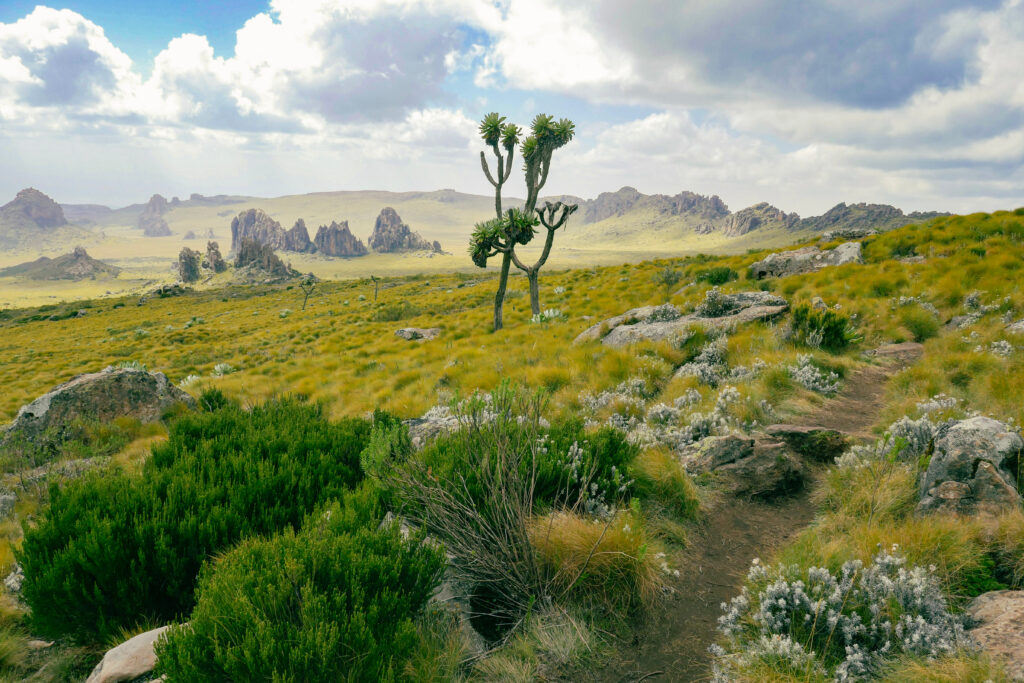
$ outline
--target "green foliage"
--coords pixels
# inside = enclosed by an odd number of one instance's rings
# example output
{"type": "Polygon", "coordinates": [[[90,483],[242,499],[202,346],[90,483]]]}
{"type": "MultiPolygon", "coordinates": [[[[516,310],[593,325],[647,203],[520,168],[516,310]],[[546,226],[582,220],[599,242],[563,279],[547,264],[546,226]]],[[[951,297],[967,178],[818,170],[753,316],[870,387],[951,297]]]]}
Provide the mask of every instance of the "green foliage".
{"type": "Polygon", "coordinates": [[[736,271],[729,267],[725,266],[719,266],[701,272],[697,274],[695,280],[702,281],[714,286],[726,284],[728,282],[738,279],[739,275],[736,271]]]}
{"type": "Polygon", "coordinates": [[[404,540],[397,523],[378,529],[360,522],[359,515],[336,505],[307,519],[299,533],[289,530],[268,539],[247,539],[205,569],[199,583],[197,604],[187,625],[176,627],[157,645],[158,671],[167,674],[169,682],[272,681],[303,683],[323,683],[396,680],[418,645],[414,620],[429,599],[445,561],[441,548],[423,542],[422,532],[404,540]]]}
{"type": "Polygon", "coordinates": [[[934,337],[938,334],[940,328],[940,324],[937,318],[931,313],[918,306],[908,306],[901,311],[899,317],[901,322],[912,334],[915,342],[923,342],[934,337]]]}
{"type": "Polygon", "coordinates": [[[25,541],[18,556],[25,573],[24,597],[32,609],[33,624],[39,633],[52,637],[70,635],[83,642],[99,643],[121,628],[130,627],[147,618],[166,622],[182,616],[192,607],[195,580],[203,561],[246,537],[296,527],[308,513],[327,499],[336,498],[362,478],[358,457],[369,437],[370,422],[353,417],[334,424],[326,419],[320,406],[287,399],[265,403],[246,412],[231,403],[211,412],[184,415],[172,424],[168,441],[155,447],[140,477],[111,473],[87,477],[50,490],[51,504],[34,526],[25,526],[25,541]]]}
{"type": "Polygon", "coordinates": [[[378,322],[394,322],[414,317],[421,313],[420,309],[408,301],[404,300],[397,302],[392,302],[385,304],[374,313],[373,319],[378,322]]]}
{"type": "Polygon", "coordinates": [[[816,311],[807,304],[802,304],[793,309],[789,331],[791,342],[815,348],[821,348],[834,353],[842,351],[855,341],[856,337],[852,331],[849,318],[832,310],[816,311]]]}

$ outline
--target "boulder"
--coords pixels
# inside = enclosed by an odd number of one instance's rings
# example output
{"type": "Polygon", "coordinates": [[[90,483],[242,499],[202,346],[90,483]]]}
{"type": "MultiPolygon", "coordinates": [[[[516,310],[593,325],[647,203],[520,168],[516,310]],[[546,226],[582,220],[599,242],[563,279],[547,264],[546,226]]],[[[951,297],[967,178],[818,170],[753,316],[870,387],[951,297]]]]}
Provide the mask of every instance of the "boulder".
{"type": "Polygon", "coordinates": [[[667,340],[676,345],[683,345],[694,333],[689,322],[684,323],[675,322],[660,322],[641,324],[623,325],[615,327],[601,340],[604,345],[617,348],[644,341],[658,341],[667,340]]]}
{"type": "Polygon", "coordinates": [[[153,671],[156,663],[155,646],[158,639],[169,627],[163,626],[136,636],[108,651],[86,680],[86,683],[117,683],[136,680],[153,671]]]}
{"type": "Polygon", "coordinates": [[[409,228],[401,219],[395,210],[390,207],[385,207],[381,212],[376,220],[374,229],[368,241],[369,247],[374,251],[387,253],[399,251],[419,250],[440,251],[439,243],[431,243],[409,228]]]}
{"type": "Polygon", "coordinates": [[[329,226],[320,226],[314,240],[317,250],[326,256],[346,257],[361,256],[367,254],[367,248],[359,239],[352,234],[347,221],[339,223],[333,221],[329,226]]]}
{"type": "Polygon", "coordinates": [[[1024,591],[1001,590],[985,593],[977,597],[968,604],[966,612],[976,625],[968,631],[984,652],[1003,662],[1010,680],[1024,681],[1024,591]]]}
{"type": "Polygon", "coordinates": [[[422,341],[435,339],[441,332],[441,328],[401,328],[394,333],[401,338],[410,341],[417,340],[422,341]]]}
{"type": "Polygon", "coordinates": [[[687,469],[697,473],[713,473],[735,496],[752,499],[769,500],[790,494],[801,489],[806,479],[806,470],[798,458],[789,453],[784,442],[764,439],[749,439],[737,436],[722,437],[708,437],[690,448],[687,469]]]}
{"type": "Polygon", "coordinates": [[[980,512],[995,514],[1002,510],[1014,508],[1020,504],[1021,498],[1016,488],[1016,472],[1024,440],[1005,425],[989,417],[975,417],[942,426],[935,437],[933,453],[927,469],[921,478],[919,512],[947,511],[962,514],[972,514],[980,512]]]}
{"type": "Polygon", "coordinates": [[[848,449],[851,444],[850,438],[847,434],[834,430],[810,426],[776,424],[765,427],[765,433],[771,438],[783,441],[792,452],[818,462],[829,463],[848,449]]]}
{"type": "Polygon", "coordinates": [[[830,250],[823,251],[815,246],[804,247],[796,250],[773,253],[751,265],[751,271],[758,280],[767,277],[778,277],[815,271],[826,267],[862,262],[862,246],[860,242],[846,242],[830,250]]]}
{"type": "Polygon", "coordinates": [[[821,297],[815,296],[812,300],[811,305],[814,310],[823,311],[828,310],[828,306],[821,297]]]}
{"type": "Polygon", "coordinates": [[[15,419],[0,439],[0,447],[26,446],[35,449],[53,448],[74,435],[76,423],[108,422],[119,417],[132,417],[144,423],[158,421],[173,405],[182,404],[195,408],[194,398],[170,383],[163,373],[124,368],[107,368],[100,372],[80,375],[66,382],[21,408],[15,419]]]}

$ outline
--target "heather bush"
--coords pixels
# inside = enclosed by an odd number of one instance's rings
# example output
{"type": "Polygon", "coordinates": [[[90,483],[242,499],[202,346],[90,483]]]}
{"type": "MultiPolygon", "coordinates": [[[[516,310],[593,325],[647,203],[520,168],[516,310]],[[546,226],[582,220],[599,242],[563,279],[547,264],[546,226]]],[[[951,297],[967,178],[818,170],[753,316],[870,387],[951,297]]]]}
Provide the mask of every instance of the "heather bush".
{"type": "Polygon", "coordinates": [[[169,682],[272,681],[312,683],[400,680],[404,665],[418,647],[415,620],[431,595],[445,561],[441,548],[423,542],[422,532],[403,538],[397,522],[381,528],[358,518],[364,515],[336,504],[308,518],[298,533],[290,529],[269,538],[248,538],[203,570],[197,590],[197,604],[186,625],[173,627],[157,646],[158,672],[166,674],[169,682]]]}
{"type": "Polygon", "coordinates": [[[706,282],[713,286],[722,285],[734,280],[738,279],[739,275],[736,271],[729,267],[725,266],[718,266],[698,273],[695,278],[699,282],[706,282]]]}
{"type": "Polygon", "coordinates": [[[792,379],[805,388],[814,392],[829,395],[836,393],[840,385],[840,378],[834,371],[823,370],[814,364],[813,358],[808,354],[800,354],[797,359],[797,364],[787,368],[792,379]]]}
{"type": "Polygon", "coordinates": [[[918,306],[909,306],[902,309],[899,315],[900,320],[903,325],[911,334],[915,342],[922,342],[937,336],[941,324],[935,315],[922,307],[918,306]]]}
{"type": "Polygon", "coordinates": [[[87,477],[51,489],[50,504],[33,526],[26,525],[24,543],[18,557],[25,573],[23,593],[32,610],[32,621],[39,633],[53,638],[65,635],[93,644],[149,618],[167,622],[187,613],[193,604],[196,575],[204,561],[245,537],[298,527],[304,516],[327,499],[336,498],[363,478],[358,461],[370,432],[370,423],[359,418],[330,423],[320,406],[284,398],[245,411],[231,403],[204,413],[186,414],[172,424],[167,442],[156,445],[139,478],[113,472],[87,477]]]}
{"type": "Polygon", "coordinates": [[[857,340],[856,336],[852,331],[850,319],[832,310],[818,311],[804,303],[794,308],[787,331],[788,338],[794,343],[812,348],[820,348],[835,353],[845,350],[849,345],[857,340]]]}
{"type": "Polygon", "coordinates": [[[800,568],[796,566],[766,567],[755,560],[748,574],[748,585],[728,604],[722,604],[724,613],[718,624],[725,637],[723,647],[716,648],[716,679],[732,681],[732,675],[767,662],[775,669],[793,674],[808,672],[828,675],[839,681],[856,680],[877,672],[889,659],[901,655],[936,657],[955,653],[971,644],[960,619],[950,612],[933,568],[905,567],[906,561],[894,551],[880,551],[868,567],[859,561],[846,562],[836,574],[822,567],[800,568]]]}

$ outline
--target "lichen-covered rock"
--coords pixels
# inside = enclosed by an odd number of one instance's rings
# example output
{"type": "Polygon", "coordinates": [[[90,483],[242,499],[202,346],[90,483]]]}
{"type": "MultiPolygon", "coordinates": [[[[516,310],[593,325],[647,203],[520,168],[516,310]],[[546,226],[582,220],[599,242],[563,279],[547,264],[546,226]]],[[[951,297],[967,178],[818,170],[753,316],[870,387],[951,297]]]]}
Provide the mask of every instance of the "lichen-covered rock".
{"type": "Polygon", "coordinates": [[[764,439],[751,439],[734,435],[723,437],[709,437],[684,451],[683,458],[687,469],[695,473],[713,473],[735,496],[752,499],[767,500],[790,494],[801,489],[806,481],[806,469],[796,456],[791,454],[783,442],[764,439]]]}
{"type": "Polygon", "coordinates": [[[724,436],[710,436],[686,447],[681,454],[684,465],[688,471],[695,473],[709,472],[752,455],[754,448],[754,439],[733,435],[724,436]]]}
{"type": "Polygon", "coordinates": [[[831,462],[845,451],[851,444],[849,436],[839,431],[811,426],[776,424],[765,427],[765,433],[772,438],[782,440],[793,452],[818,462],[831,462]]]}
{"type": "Polygon", "coordinates": [[[108,651],[86,680],[86,683],[119,683],[136,680],[153,671],[156,664],[155,645],[168,626],[164,626],[138,635],[108,651]]]}
{"type": "Polygon", "coordinates": [[[370,247],[373,251],[388,253],[397,251],[420,250],[440,251],[439,243],[431,243],[409,228],[401,219],[395,210],[390,207],[385,207],[381,212],[376,220],[374,230],[368,241],[370,247]]]}
{"type": "Polygon", "coordinates": [[[973,514],[979,512],[994,513],[1020,505],[1021,498],[1016,489],[1015,473],[1024,444],[1024,440],[1002,423],[987,417],[974,417],[942,426],[935,437],[933,453],[927,469],[921,478],[919,512],[947,511],[962,514],[973,514]]]}
{"type": "Polygon", "coordinates": [[[860,242],[848,242],[839,245],[833,249],[823,251],[817,247],[811,246],[789,251],[773,253],[751,265],[751,270],[756,278],[775,277],[811,272],[830,266],[835,266],[853,263],[862,263],[862,246],[860,242]]]}
{"type": "Polygon", "coordinates": [[[689,338],[693,326],[708,329],[727,329],[750,322],[774,319],[788,310],[788,304],[782,297],[766,292],[754,291],[721,295],[728,314],[716,317],[709,317],[695,313],[683,316],[672,305],[649,306],[632,309],[622,314],[605,320],[588,328],[576,337],[574,344],[598,340],[607,346],[618,347],[641,341],[654,341],[669,340],[680,343],[689,338]]]}
{"type": "Polygon", "coordinates": [[[399,337],[409,341],[417,340],[422,341],[435,339],[441,332],[441,328],[401,328],[394,333],[399,337]]]}
{"type": "Polygon", "coordinates": [[[975,598],[966,608],[966,612],[975,624],[968,632],[985,652],[1003,662],[1010,680],[1024,681],[1024,591],[1001,590],[985,593],[975,598]]]}
{"type": "Polygon", "coordinates": [[[191,396],[171,384],[163,373],[124,368],[108,368],[100,372],[81,375],[57,387],[21,408],[15,419],[0,438],[0,447],[43,449],[55,447],[74,435],[75,424],[108,422],[119,417],[132,417],[144,423],[157,421],[176,403],[194,407],[195,403],[191,396]]]}
{"type": "Polygon", "coordinates": [[[345,257],[361,256],[367,254],[367,249],[363,242],[353,235],[346,220],[339,223],[333,221],[329,226],[320,226],[314,240],[317,250],[326,256],[345,257]]]}

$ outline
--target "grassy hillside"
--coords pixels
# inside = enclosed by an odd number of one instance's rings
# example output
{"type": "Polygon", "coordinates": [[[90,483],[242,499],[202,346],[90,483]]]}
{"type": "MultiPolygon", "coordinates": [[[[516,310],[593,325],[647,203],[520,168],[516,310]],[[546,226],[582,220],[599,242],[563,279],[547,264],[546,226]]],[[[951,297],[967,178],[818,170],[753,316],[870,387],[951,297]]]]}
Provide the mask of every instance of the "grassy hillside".
{"type": "MultiPolygon", "coordinates": [[[[745,279],[746,268],[764,252],[663,259],[623,265],[544,270],[541,277],[541,304],[564,314],[548,322],[530,322],[525,278],[513,278],[502,332],[488,330],[495,279],[485,271],[387,277],[375,302],[372,283],[364,279],[323,282],[301,311],[302,292],[289,286],[219,287],[136,306],[132,299],[90,301],[84,317],[56,320],[68,307],[6,311],[0,321],[0,421],[13,418],[19,406],[74,375],[125,361],[161,371],[196,395],[212,387],[248,406],[288,393],[323,401],[334,420],[382,409],[403,418],[417,417],[453,397],[495,390],[505,377],[549,394],[544,417],[557,427],[566,420],[644,419],[659,404],[684,406],[680,420],[715,419],[739,433],[773,422],[797,421],[828,403],[828,397],[804,384],[796,369],[809,363],[821,374],[835,373],[839,386],[880,362],[862,353],[885,343],[922,341],[923,356],[889,381],[873,428],[878,435],[901,416],[919,417],[921,405],[940,394],[950,398],[943,416],[961,417],[974,411],[1016,425],[1024,419],[1020,395],[1024,382],[1024,340],[1006,331],[1007,322],[1024,318],[1024,294],[1018,285],[1024,256],[1024,210],[942,218],[864,239],[865,262],[757,283],[745,279]],[[731,374],[717,387],[676,371],[716,341],[700,333],[682,345],[648,343],[617,349],[594,342],[571,345],[582,329],[636,306],[670,302],[686,313],[706,299],[712,270],[736,277],[720,287],[726,292],[765,288],[798,306],[819,297],[851,326],[852,345],[826,352],[786,333],[787,322],[742,325],[717,341],[731,374]],[[393,334],[402,326],[441,327],[437,340],[410,343],[393,334]],[[666,268],[679,270],[682,281],[667,293],[655,277],[666,268]]],[[[538,560],[584,576],[589,552],[600,546],[602,563],[590,566],[585,587],[565,586],[554,608],[528,620],[504,647],[464,665],[457,635],[426,620],[418,622],[419,649],[403,670],[410,680],[581,680],[579,670],[598,671],[637,627],[631,618],[657,614],[663,589],[688,590],[687,558],[695,552],[696,517],[713,514],[723,495],[708,479],[691,480],[665,445],[642,444],[621,463],[631,483],[609,526],[546,502],[530,515],[538,560]]],[[[850,472],[823,466],[815,499],[818,521],[768,560],[836,569],[845,560],[870,561],[878,546],[896,543],[911,564],[935,564],[937,584],[955,612],[969,598],[993,587],[1020,587],[1024,579],[1024,518],[1017,510],[989,524],[913,515],[918,462],[850,472]]],[[[977,680],[1002,680],[998,665],[970,652],[957,652],[938,663],[952,678],[931,678],[924,658],[913,654],[886,663],[888,680],[959,680],[956,672],[975,671],[977,680]]],[[[114,452],[113,466],[135,476],[153,444],[164,440],[160,429],[125,428],[130,443],[114,452]]],[[[273,208],[286,228],[291,215],[309,217],[343,199],[333,194],[323,200],[284,198],[273,208]]],[[[765,659],[741,680],[806,680],[784,671],[786,662],[765,659]]],[[[416,222],[417,206],[426,217],[433,202],[410,196],[406,209],[389,201],[424,237],[446,239],[416,222]]],[[[196,208],[187,219],[167,215],[174,232],[203,229],[207,209],[196,208]]],[[[458,450],[454,444],[423,465],[431,477],[443,477],[458,450]]],[[[46,493],[18,504],[20,518],[38,514],[46,493]]],[[[4,548],[20,543],[20,527],[7,523],[4,548]]],[[[200,601],[196,616],[216,615],[215,605],[200,601]]],[[[204,583],[211,596],[227,589],[211,578],[204,583]]],[[[376,198],[358,206],[373,214],[376,198]]]]}

